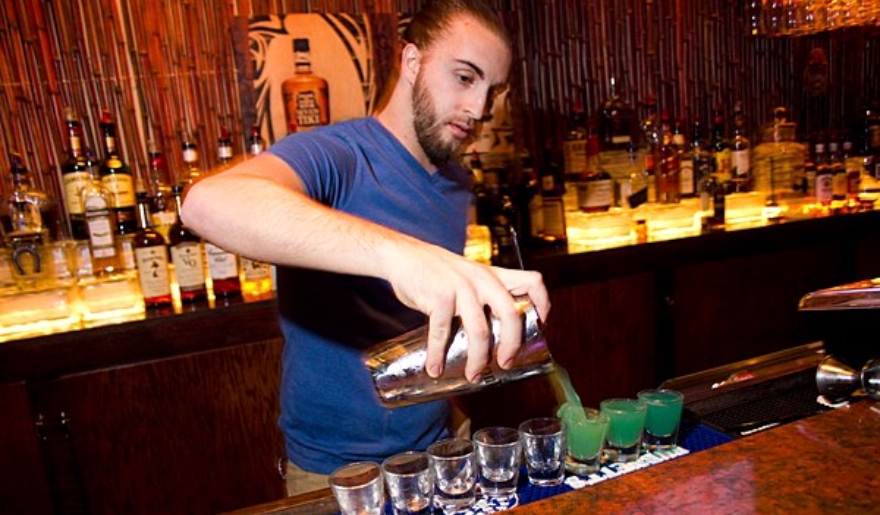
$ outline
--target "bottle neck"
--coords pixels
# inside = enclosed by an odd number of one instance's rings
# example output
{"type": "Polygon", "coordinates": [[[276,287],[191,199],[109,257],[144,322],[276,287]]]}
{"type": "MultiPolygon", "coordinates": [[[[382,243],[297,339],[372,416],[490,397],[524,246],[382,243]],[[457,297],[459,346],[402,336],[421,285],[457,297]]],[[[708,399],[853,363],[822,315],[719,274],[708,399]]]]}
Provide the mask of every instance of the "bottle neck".
{"type": "Polygon", "coordinates": [[[150,220],[149,208],[146,201],[142,200],[139,200],[137,206],[137,220],[138,226],[141,230],[146,231],[152,229],[151,225],[150,220]]]}

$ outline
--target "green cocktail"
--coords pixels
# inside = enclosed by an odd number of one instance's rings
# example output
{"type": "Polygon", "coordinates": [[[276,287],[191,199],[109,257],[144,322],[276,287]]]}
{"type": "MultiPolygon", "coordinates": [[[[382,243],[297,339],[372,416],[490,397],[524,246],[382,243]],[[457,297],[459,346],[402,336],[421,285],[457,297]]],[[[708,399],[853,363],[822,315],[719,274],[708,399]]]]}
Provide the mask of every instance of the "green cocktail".
{"type": "Polygon", "coordinates": [[[669,448],[677,445],[677,435],[683,408],[683,395],[679,392],[671,390],[659,389],[657,390],[646,390],[639,392],[638,397],[646,406],[645,435],[645,444],[649,447],[669,448]]]}
{"type": "Polygon", "coordinates": [[[563,423],[566,439],[567,454],[566,469],[570,472],[581,476],[585,476],[598,470],[601,463],[601,455],[607,436],[609,425],[609,417],[595,409],[565,404],[560,409],[558,414],[563,423]]]}
{"type": "Polygon", "coordinates": [[[608,455],[611,459],[617,461],[633,461],[639,458],[643,431],[645,426],[646,410],[645,404],[636,399],[629,399],[615,398],[602,401],[600,405],[601,412],[607,414],[610,420],[607,442],[608,455]]]}

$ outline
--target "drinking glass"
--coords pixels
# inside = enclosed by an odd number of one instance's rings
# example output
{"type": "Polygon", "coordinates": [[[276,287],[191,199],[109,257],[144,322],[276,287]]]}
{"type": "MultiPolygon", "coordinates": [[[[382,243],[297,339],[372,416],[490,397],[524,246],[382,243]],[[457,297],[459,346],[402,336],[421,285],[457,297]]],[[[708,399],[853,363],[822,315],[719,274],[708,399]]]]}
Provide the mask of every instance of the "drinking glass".
{"type": "Polygon", "coordinates": [[[521,452],[520,435],[517,429],[507,427],[488,427],[475,432],[473,438],[476,449],[476,456],[479,474],[479,483],[482,491],[486,496],[499,497],[508,496],[516,493],[521,461],[521,452]]]}
{"type": "Polygon", "coordinates": [[[370,462],[354,462],[342,466],[333,471],[329,478],[330,487],[338,503],[342,515],[381,515],[384,510],[384,489],[380,465],[370,462]]]}
{"type": "Polygon", "coordinates": [[[430,513],[433,507],[434,487],[434,471],[431,466],[428,454],[424,452],[408,451],[391,456],[382,463],[382,470],[394,515],[413,515],[430,513]]]}
{"type": "Polygon", "coordinates": [[[470,439],[450,438],[433,443],[427,450],[435,476],[435,488],[434,504],[446,514],[450,514],[466,510],[474,504],[475,498],[476,475],[475,470],[474,444],[470,439]]]}
{"type": "Polygon", "coordinates": [[[555,486],[563,483],[566,451],[565,436],[561,421],[554,417],[533,418],[520,424],[519,429],[528,478],[530,483],[537,486],[555,486]]]}
{"type": "Polygon", "coordinates": [[[603,451],[608,433],[610,420],[608,415],[593,408],[565,404],[559,411],[563,424],[566,440],[567,455],[565,465],[566,471],[584,477],[597,472],[601,466],[603,451]]]}
{"type": "Polygon", "coordinates": [[[665,389],[653,389],[651,390],[644,390],[638,393],[638,399],[646,405],[646,412],[643,439],[644,446],[649,449],[667,449],[675,447],[677,443],[681,416],[683,408],[683,394],[677,391],[665,389]]]}
{"type": "Polygon", "coordinates": [[[645,426],[646,410],[646,405],[637,399],[621,398],[604,399],[600,404],[600,411],[609,417],[609,425],[605,453],[610,461],[623,462],[636,461],[641,454],[642,434],[645,426]]]}

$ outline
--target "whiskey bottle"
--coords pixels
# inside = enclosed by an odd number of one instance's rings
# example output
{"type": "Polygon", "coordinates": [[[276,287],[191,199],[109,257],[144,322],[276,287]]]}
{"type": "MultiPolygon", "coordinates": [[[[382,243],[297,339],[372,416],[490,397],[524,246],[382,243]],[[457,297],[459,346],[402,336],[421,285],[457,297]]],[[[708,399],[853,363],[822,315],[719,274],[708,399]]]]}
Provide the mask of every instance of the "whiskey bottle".
{"type": "Polygon", "coordinates": [[[545,246],[564,249],[567,245],[567,233],[564,204],[565,185],[562,172],[552,148],[552,143],[548,142],[545,147],[540,169],[540,177],[543,219],[543,229],[540,236],[545,246]]]}
{"type": "Polygon", "coordinates": [[[714,110],[712,136],[710,143],[711,161],[713,168],[712,174],[714,182],[712,198],[713,210],[713,218],[712,222],[715,227],[723,227],[726,219],[726,197],[730,191],[732,160],[730,146],[726,138],[725,125],[722,106],[718,103],[714,110]]]}
{"type": "MultiPolygon", "coordinates": [[[[659,122],[657,118],[657,112],[656,99],[653,94],[648,94],[645,99],[644,104],[644,115],[640,124],[641,140],[638,146],[644,151],[645,161],[644,168],[650,180],[656,182],[657,170],[657,154],[661,141],[661,131],[659,122]]],[[[656,201],[656,197],[652,195],[651,202],[656,201]]]]}
{"type": "Polygon", "coordinates": [[[229,131],[226,127],[222,127],[218,138],[217,149],[218,170],[223,170],[231,166],[234,156],[234,152],[232,142],[229,131]]]}
{"type": "Polygon", "coordinates": [[[517,219],[515,224],[519,241],[522,246],[532,247],[540,240],[543,229],[543,208],[540,184],[530,155],[524,155],[521,160],[521,171],[520,178],[513,196],[517,219]]]}
{"type": "Polygon", "coordinates": [[[633,140],[637,123],[635,111],[624,97],[620,94],[617,83],[615,78],[611,78],[610,83],[611,96],[601,104],[599,112],[599,125],[600,147],[602,151],[627,151],[633,140]]]}
{"type": "Polygon", "coordinates": [[[678,153],[679,159],[680,178],[679,187],[680,198],[692,198],[696,196],[697,188],[697,183],[694,172],[694,156],[691,148],[684,133],[682,120],[677,118],[673,124],[672,143],[678,153]]]}
{"type": "Polygon", "coordinates": [[[815,165],[815,186],[814,194],[816,202],[823,205],[830,205],[833,198],[833,171],[825,151],[825,143],[821,141],[814,143],[814,152],[813,161],[815,165]]]}
{"type": "Polygon", "coordinates": [[[46,270],[49,264],[43,260],[45,246],[50,242],[49,228],[51,212],[50,206],[53,201],[46,193],[32,186],[28,170],[20,154],[13,151],[10,155],[10,173],[11,185],[10,192],[3,200],[3,212],[0,216],[2,227],[0,233],[5,235],[6,245],[11,256],[13,278],[21,285],[28,288],[37,286],[37,282],[46,276],[46,270]]]}
{"type": "MultiPolygon", "coordinates": [[[[691,154],[693,163],[694,183],[697,189],[697,196],[701,196],[702,189],[699,187],[712,173],[713,166],[708,141],[704,137],[700,121],[695,120],[692,129],[691,154]]],[[[709,209],[706,205],[703,210],[709,209]]]]}
{"type": "Polygon", "coordinates": [[[64,111],[67,129],[68,145],[68,155],[61,168],[61,179],[65,206],[72,236],[76,240],[88,240],[88,231],[86,227],[84,211],[82,203],[81,191],[90,180],[89,164],[84,151],[82,126],[71,107],[66,107],[64,111]]]}
{"type": "Polygon", "coordinates": [[[234,253],[228,251],[208,241],[204,241],[205,256],[207,261],[208,269],[212,284],[212,288],[215,298],[230,298],[240,296],[242,291],[239,270],[238,256],[234,253]]]}
{"type": "Polygon", "coordinates": [[[193,135],[188,131],[184,131],[182,138],[181,147],[184,166],[183,174],[180,174],[178,182],[182,184],[191,184],[200,178],[202,174],[198,146],[193,135]]]}
{"type": "MultiPolygon", "coordinates": [[[[591,118],[587,122],[587,134],[586,167],[580,183],[576,187],[579,211],[590,212],[599,212],[608,211],[615,202],[614,182],[610,173],[600,166],[598,159],[598,137],[595,120],[591,118]]],[[[566,189],[572,189],[570,184],[566,189]]]]}
{"type": "Polygon", "coordinates": [[[660,145],[657,149],[656,178],[657,202],[662,203],[678,203],[680,199],[680,174],[679,153],[672,140],[672,134],[671,119],[665,111],[661,117],[660,131],[661,135],[660,145]]]}
{"type": "Polygon", "coordinates": [[[847,197],[847,175],[844,160],[840,151],[840,143],[836,138],[832,138],[828,143],[828,161],[832,176],[832,199],[838,201],[844,201],[847,197]]]}
{"type": "Polygon", "coordinates": [[[737,102],[734,109],[734,135],[731,142],[731,175],[733,190],[736,192],[747,192],[752,190],[751,157],[752,151],[750,141],[745,135],[745,121],[743,112],[741,102],[737,102]]]}
{"type": "Polygon", "coordinates": [[[153,140],[148,140],[149,178],[150,189],[149,194],[150,219],[152,228],[160,234],[167,242],[170,229],[177,217],[170,185],[166,182],[168,176],[167,163],[164,156],[160,151],[153,140]]]}
{"type": "Polygon", "coordinates": [[[248,152],[251,157],[254,157],[262,153],[265,149],[265,144],[261,134],[259,125],[255,124],[251,126],[248,141],[248,152]]]}
{"type": "Polygon", "coordinates": [[[147,308],[161,308],[171,306],[173,301],[171,290],[168,256],[168,247],[166,241],[162,235],[152,228],[150,220],[150,195],[146,192],[138,192],[136,196],[138,229],[133,238],[134,252],[141,292],[147,308]]]}
{"type": "Polygon", "coordinates": [[[105,109],[102,113],[100,125],[102,130],[104,143],[104,158],[101,165],[100,174],[101,180],[110,195],[111,209],[115,212],[116,220],[115,230],[117,234],[132,233],[136,228],[134,180],[130,169],[121,156],[117,147],[116,126],[109,111],[105,109]]]}
{"type": "Polygon", "coordinates": [[[98,276],[112,274],[118,272],[123,268],[119,251],[116,231],[118,224],[116,216],[117,212],[113,208],[112,195],[94,172],[94,167],[90,166],[90,180],[83,188],[80,193],[84,210],[85,220],[88,233],[92,265],[92,273],[98,276]]]}
{"type": "MultiPolygon", "coordinates": [[[[240,267],[241,287],[243,295],[250,297],[258,297],[274,290],[272,265],[257,260],[253,260],[245,256],[240,256],[240,267]]],[[[262,153],[265,149],[265,145],[258,125],[253,125],[250,130],[248,141],[248,153],[250,157],[254,157],[262,153]]]]}
{"type": "Polygon", "coordinates": [[[576,211],[579,205],[578,196],[578,189],[586,186],[580,183],[586,178],[587,168],[587,146],[588,142],[586,122],[583,109],[579,101],[575,101],[569,116],[568,127],[562,146],[563,160],[563,169],[565,181],[568,186],[564,199],[566,210],[571,211],[576,211]]]}
{"type": "Polygon", "coordinates": [[[190,304],[207,300],[207,290],[205,274],[205,266],[203,257],[204,247],[200,237],[184,225],[180,216],[182,207],[182,194],[183,186],[178,184],[172,187],[172,195],[174,199],[178,218],[169,230],[169,247],[179,289],[181,302],[190,304]]]}
{"type": "Polygon", "coordinates": [[[312,73],[311,65],[309,40],[297,38],[293,40],[295,64],[295,75],[282,82],[282,96],[289,133],[307,131],[319,126],[326,125],[330,123],[328,85],[325,79],[312,73]]]}

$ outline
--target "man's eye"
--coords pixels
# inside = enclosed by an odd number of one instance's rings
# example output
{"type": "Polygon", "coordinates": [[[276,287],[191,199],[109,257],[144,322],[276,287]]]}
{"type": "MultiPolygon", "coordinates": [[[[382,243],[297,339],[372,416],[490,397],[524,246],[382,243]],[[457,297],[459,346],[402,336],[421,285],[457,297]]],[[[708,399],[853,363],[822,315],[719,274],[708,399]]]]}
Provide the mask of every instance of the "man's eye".
{"type": "Polygon", "coordinates": [[[470,85],[474,83],[474,79],[473,76],[464,74],[461,74],[457,75],[457,80],[462,84],[466,85],[470,85]]]}

